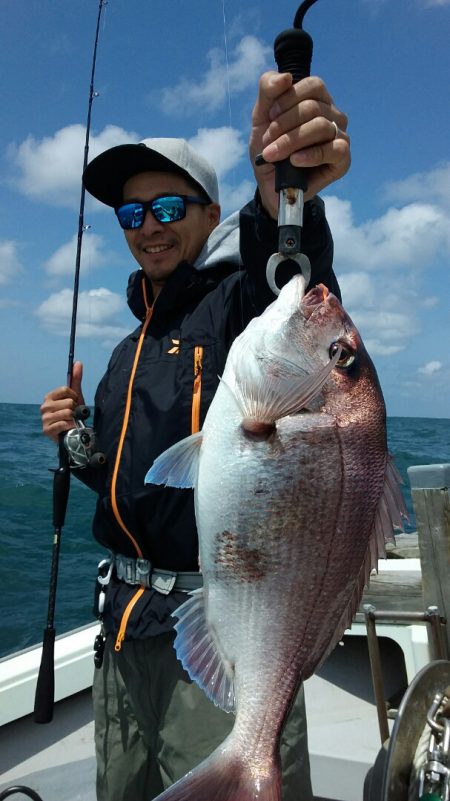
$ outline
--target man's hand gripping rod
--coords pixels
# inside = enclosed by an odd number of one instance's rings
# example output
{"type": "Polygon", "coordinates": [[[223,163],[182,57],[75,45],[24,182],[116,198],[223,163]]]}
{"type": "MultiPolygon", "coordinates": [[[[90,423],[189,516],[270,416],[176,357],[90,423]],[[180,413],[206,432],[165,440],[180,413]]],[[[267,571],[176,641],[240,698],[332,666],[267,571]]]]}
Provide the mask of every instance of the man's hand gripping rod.
{"type": "MultiPolygon", "coordinates": [[[[301,252],[301,233],[303,222],[304,194],[308,186],[308,170],[304,168],[294,167],[289,158],[275,164],[275,188],[279,195],[278,227],[279,237],[278,241],[279,252],[272,255],[267,263],[266,274],[267,281],[274,294],[278,295],[280,290],[276,283],[275,277],[278,266],[289,259],[297,263],[305,281],[305,290],[309,283],[311,276],[311,267],[308,257],[301,252]]],[[[294,20],[294,27],[283,31],[276,39],[274,45],[274,55],[280,72],[291,72],[295,83],[310,75],[313,46],[313,41],[307,32],[302,29],[302,24],[305,13],[316,0],[304,0],[298,10],[294,20]]]]}

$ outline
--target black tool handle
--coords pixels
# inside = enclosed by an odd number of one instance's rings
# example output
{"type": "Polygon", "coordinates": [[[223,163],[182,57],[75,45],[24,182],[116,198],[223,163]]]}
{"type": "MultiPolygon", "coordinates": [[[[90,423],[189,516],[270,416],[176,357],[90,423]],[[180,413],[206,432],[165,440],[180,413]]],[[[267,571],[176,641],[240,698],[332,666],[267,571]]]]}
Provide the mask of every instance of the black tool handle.
{"type": "Polygon", "coordinates": [[[313,50],[313,42],[311,36],[304,29],[291,28],[284,31],[278,35],[274,43],[274,55],[278,68],[279,72],[291,72],[295,83],[310,75],[313,50]]]}
{"type": "MultiPolygon", "coordinates": [[[[310,75],[313,50],[313,42],[311,36],[300,27],[305,12],[315,0],[306,0],[298,10],[294,24],[299,26],[285,30],[278,35],[274,43],[274,56],[280,73],[288,72],[292,74],[295,83],[310,75]]],[[[291,187],[306,191],[308,184],[308,169],[292,166],[289,158],[275,164],[275,187],[277,191],[291,187]]]]}

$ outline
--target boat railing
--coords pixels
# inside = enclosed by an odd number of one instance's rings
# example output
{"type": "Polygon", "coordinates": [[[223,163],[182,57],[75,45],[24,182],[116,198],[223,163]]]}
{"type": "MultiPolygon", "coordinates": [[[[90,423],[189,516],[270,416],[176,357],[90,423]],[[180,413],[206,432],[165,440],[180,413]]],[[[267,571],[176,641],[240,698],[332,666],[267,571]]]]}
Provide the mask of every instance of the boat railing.
{"type": "MultiPolygon", "coordinates": [[[[412,798],[450,798],[449,748],[440,751],[442,744],[433,732],[430,710],[443,708],[445,717],[450,690],[450,552],[450,464],[411,466],[408,470],[413,505],[416,518],[420,558],[422,611],[400,610],[379,611],[373,604],[364,604],[364,611],[373,685],[382,747],[372,770],[368,774],[364,789],[364,801],[408,801],[412,798]],[[382,663],[376,627],[378,622],[427,623],[430,662],[420,670],[408,687],[397,709],[388,712],[383,683],[382,663]],[[425,747],[417,766],[417,754],[423,742],[435,744],[425,747]],[[389,717],[395,721],[391,732],[389,726],[389,717]]],[[[448,729],[450,738],[450,719],[448,729]]]]}

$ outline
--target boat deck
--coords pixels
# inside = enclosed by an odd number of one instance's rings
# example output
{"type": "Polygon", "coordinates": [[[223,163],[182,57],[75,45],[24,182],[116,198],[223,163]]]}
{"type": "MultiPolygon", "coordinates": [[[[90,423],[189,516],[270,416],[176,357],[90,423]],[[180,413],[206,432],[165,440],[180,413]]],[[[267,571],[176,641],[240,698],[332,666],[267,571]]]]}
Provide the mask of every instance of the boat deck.
{"type": "Polygon", "coordinates": [[[93,741],[94,730],[90,689],[56,703],[52,723],[43,725],[34,723],[30,715],[3,726],[0,730],[0,791],[7,786],[19,784],[29,786],[40,795],[44,801],[95,801],[95,759],[93,741]]]}

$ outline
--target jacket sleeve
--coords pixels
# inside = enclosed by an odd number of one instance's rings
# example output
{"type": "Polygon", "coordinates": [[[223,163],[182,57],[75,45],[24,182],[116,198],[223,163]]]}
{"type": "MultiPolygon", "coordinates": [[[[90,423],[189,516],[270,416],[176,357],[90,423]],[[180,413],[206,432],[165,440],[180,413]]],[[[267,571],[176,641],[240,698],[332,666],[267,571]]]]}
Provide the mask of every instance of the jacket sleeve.
{"type": "MultiPolygon", "coordinates": [[[[258,192],[255,198],[240,211],[240,245],[242,262],[247,275],[248,287],[257,314],[261,313],[275,298],[266,281],[266,270],[267,262],[271,255],[278,251],[278,227],[276,222],[267,215],[260,202],[258,192]]],[[[309,288],[320,283],[325,284],[331,292],[341,300],[341,295],[338,283],[332,268],[333,254],[333,241],[325,214],[324,202],[320,197],[316,196],[305,203],[303,219],[302,238],[302,252],[306,254],[310,260],[312,271],[309,288]]],[[[277,283],[281,288],[295,273],[295,262],[290,262],[289,265],[281,265],[277,273],[277,283]]]]}

